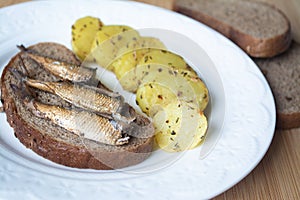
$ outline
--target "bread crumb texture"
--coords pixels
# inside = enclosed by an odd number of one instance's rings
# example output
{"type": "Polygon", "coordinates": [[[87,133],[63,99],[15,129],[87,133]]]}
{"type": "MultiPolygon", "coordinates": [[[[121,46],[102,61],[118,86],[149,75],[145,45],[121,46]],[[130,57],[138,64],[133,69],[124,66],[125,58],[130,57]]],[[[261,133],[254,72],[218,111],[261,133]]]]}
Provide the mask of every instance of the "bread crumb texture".
{"type": "MultiPolygon", "coordinates": [[[[288,51],[280,55],[273,58],[267,59],[255,59],[255,61],[265,76],[271,87],[276,103],[277,113],[283,115],[289,115],[300,116],[300,54],[300,45],[296,43],[292,43],[288,51]]],[[[300,121],[298,125],[300,127],[300,121]]]]}

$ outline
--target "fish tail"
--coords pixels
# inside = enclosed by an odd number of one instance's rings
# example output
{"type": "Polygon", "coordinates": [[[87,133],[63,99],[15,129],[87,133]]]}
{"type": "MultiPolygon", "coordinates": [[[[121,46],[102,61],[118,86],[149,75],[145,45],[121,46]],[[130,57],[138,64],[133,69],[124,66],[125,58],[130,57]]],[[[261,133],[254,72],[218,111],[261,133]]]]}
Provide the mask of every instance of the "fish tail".
{"type": "Polygon", "coordinates": [[[22,52],[27,52],[28,50],[22,43],[21,45],[17,45],[17,48],[22,52]]]}

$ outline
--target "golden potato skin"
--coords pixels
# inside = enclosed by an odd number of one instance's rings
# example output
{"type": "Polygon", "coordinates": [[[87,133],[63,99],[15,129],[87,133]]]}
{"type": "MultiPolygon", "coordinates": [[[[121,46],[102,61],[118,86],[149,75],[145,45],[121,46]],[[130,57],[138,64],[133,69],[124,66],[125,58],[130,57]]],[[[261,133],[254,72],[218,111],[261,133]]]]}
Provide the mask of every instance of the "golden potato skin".
{"type": "Polygon", "coordinates": [[[174,69],[186,69],[192,71],[193,71],[193,69],[187,65],[187,64],[184,59],[180,56],[170,51],[162,49],[153,49],[146,54],[139,64],[142,65],[157,64],[161,64],[161,65],[170,67],[174,69]]]}
{"type": "Polygon", "coordinates": [[[164,49],[166,48],[162,42],[156,38],[148,37],[141,37],[136,40],[133,40],[129,42],[126,46],[121,49],[120,50],[120,54],[118,58],[112,62],[108,68],[109,70],[113,71],[116,75],[117,78],[120,79],[128,72],[133,69],[134,69],[144,56],[147,53],[153,50],[158,49],[164,49]]]}
{"type": "Polygon", "coordinates": [[[113,70],[110,67],[113,62],[120,56],[124,54],[124,51],[126,51],[126,47],[130,42],[138,40],[140,36],[138,32],[132,28],[128,26],[122,25],[108,25],[102,27],[96,34],[95,39],[92,44],[92,54],[94,59],[100,66],[109,70],[113,70]]]}
{"type": "Polygon", "coordinates": [[[75,22],[72,26],[72,40],[71,42],[72,48],[74,52],[81,60],[85,60],[87,58],[91,51],[92,44],[95,38],[96,33],[100,30],[103,25],[102,21],[98,18],[93,17],[89,16],[86,16],[75,21],[75,22]]]}
{"type": "Polygon", "coordinates": [[[203,140],[205,136],[207,129],[207,120],[203,113],[197,109],[195,105],[182,101],[173,101],[166,106],[161,110],[158,111],[153,118],[153,122],[156,129],[155,141],[159,147],[165,151],[170,152],[179,152],[191,149],[197,147],[203,140]]]}

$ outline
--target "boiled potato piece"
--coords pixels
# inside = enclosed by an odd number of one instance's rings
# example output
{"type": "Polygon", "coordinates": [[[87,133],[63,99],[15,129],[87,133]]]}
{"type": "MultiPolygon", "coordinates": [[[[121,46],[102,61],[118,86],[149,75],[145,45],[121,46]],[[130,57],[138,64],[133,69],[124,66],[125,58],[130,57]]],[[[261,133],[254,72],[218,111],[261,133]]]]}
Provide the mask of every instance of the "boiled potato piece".
{"type": "Polygon", "coordinates": [[[75,22],[72,26],[72,42],[71,42],[74,53],[82,60],[86,59],[88,55],[89,55],[91,50],[92,44],[95,38],[95,36],[98,31],[103,25],[103,24],[99,18],[92,17],[90,16],[86,16],[75,21],[75,22]]]}
{"type": "Polygon", "coordinates": [[[153,122],[156,129],[155,140],[158,146],[162,149],[168,152],[178,152],[194,148],[195,147],[202,142],[206,133],[207,129],[207,120],[203,113],[197,109],[196,105],[182,101],[173,101],[167,105],[164,109],[157,112],[153,118],[153,122]]]}
{"type": "Polygon", "coordinates": [[[138,45],[140,48],[144,48],[161,49],[166,49],[166,46],[163,44],[164,43],[157,38],[151,37],[141,37],[139,41],[138,39],[138,45]]]}
{"type": "Polygon", "coordinates": [[[170,87],[171,90],[174,91],[178,89],[178,84],[182,84],[188,86],[187,83],[184,78],[171,68],[167,66],[158,64],[151,64],[147,65],[137,65],[136,67],[129,71],[120,78],[119,81],[123,88],[128,91],[132,92],[136,92],[136,91],[139,86],[140,85],[145,83],[156,82],[164,86],[170,87]]]}
{"type": "Polygon", "coordinates": [[[123,88],[124,89],[131,92],[135,92],[140,85],[142,84],[154,82],[166,87],[173,93],[177,95],[177,99],[184,101],[193,103],[197,105],[201,111],[205,109],[209,100],[208,90],[205,85],[198,76],[195,76],[193,72],[185,70],[175,70],[168,66],[157,64],[150,64],[148,65],[139,65],[135,68],[125,74],[119,81],[123,88]]]}
{"type": "Polygon", "coordinates": [[[136,93],[136,102],[144,113],[146,113],[148,116],[153,117],[159,109],[166,107],[170,102],[177,101],[177,95],[175,94],[167,87],[155,82],[150,82],[152,83],[147,83],[139,87],[136,93]]]}
{"type": "MultiPolygon", "coordinates": [[[[124,89],[133,92],[135,92],[142,81],[140,80],[144,77],[143,71],[147,74],[151,72],[153,68],[165,68],[167,71],[175,66],[180,69],[185,69],[189,67],[187,65],[183,58],[171,52],[165,50],[157,49],[152,49],[152,50],[145,54],[139,61],[135,68],[131,68],[124,73],[119,79],[120,82],[124,89]],[[145,66],[149,68],[145,70],[145,66]],[[151,66],[155,66],[153,67],[151,68],[151,66]]],[[[173,74],[178,72],[175,71],[171,72],[173,73],[173,74]]]]}
{"type": "Polygon", "coordinates": [[[127,72],[136,67],[136,66],[140,61],[145,54],[154,49],[165,49],[165,47],[161,41],[155,38],[149,37],[140,37],[140,38],[134,41],[129,42],[125,47],[119,50],[119,55],[120,57],[115,60],[108,68],[109,70],[113,71],[118,79],[119,79],[127,72]]]}
{"type": "Polygon", "coordinates": [[[135,41],[131,41],[126,47],[126,49],[122,50],[121,51],[125,53],[135,50],[142,49],[152,49],[161,50],[166,49],[165,45],[158,39],[157,38],[149,37],[140,37],[139,39],[135,41]]]}
{"type": "Polygon", "coordinates": [[[202,111],[199,111],[199,115],[198,126],[196,130],[192,144],[190,148],[191,149],[195,148],[201,144],[204,140],[208,127],[208,122],[206,117],[202,111]]]}
{"type": "Polygon", "coordinates": [[[108,26],[103,26],[97,33],[93,42],[92,47],[92,52],[93,56],[96,61],[101,67],[106,68],[110,70],[111,63],[123,53],[119,50],[126,48],[126,47],[130,42],[135,41],[140,37],[138,32],[130,27],[128,26],[114,25],[110,25],[108,26]]]}
{"type": "Polygon", "coordinates": [[[171,67],[174,69],[181,69],[190,70],[190,71],[195,73],[196,76],[196,74],[193,70],[185,61],[182,57],[172,52],[162,49],[154,49],[148,53],[144,55],[144,57],[139,63],[140,65],[159,64],[171,67]]]}
{"type": "Polygon", "coordinates": [[[195,102],[198,106],[198,108],[202,111],[207,107],[209,100],[209,95],[208,90],[206,86],[202,80],[196,75],[194,75],[194,73],[188,70],[181,70],[180,72],[182,76],[186,79],[188,83],[193,90],[193,91],[196,96],[196,102],[195,102]]]}
{"type": "Polygon", "coordinates": [[[157,82],[161,84],[169,87],[173,93],[177,94],[178,99],[184,100],[188,102],[193,102],[198,105],[200,110],[204,110],[208,104],[209,98],[208,92],[207,88],[203,82],[198,76],[196,72],[188,65],[182,57],[176,54],[169,51],[158,49],[152,49],[147,53],[145,54],[136,67],[131,66],[130,68],[126,68],[122,73],[117,76],[123,88],[131,92],[136,92],[136,91],[140,84],[151,82],[157,82]]]}
{"type": "Polygon", "coordinates": [[[148,49],[140,49],[138,50],[134,50],[130,52],[125,54],[118,58],[112,63],[110,65],[108,68],[110,70],[114,72],[117,78],[118,79],[119,79],[125,74],[135,68],[140,59],[144,56],[144,54],[148,52],[150,50],[148,49]]]}

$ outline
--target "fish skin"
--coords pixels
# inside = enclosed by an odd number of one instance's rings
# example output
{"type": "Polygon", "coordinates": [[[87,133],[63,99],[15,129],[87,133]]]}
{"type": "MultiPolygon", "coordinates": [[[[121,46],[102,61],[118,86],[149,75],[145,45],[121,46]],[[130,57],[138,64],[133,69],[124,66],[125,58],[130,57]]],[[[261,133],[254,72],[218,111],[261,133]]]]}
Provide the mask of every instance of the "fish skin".
{"type": "Polygon", "coordinates": [[[122,126],[120,126],[114,121],[84,110],[68,109],[58,106],[54,105],[50,105],[42,103],[34,99],[31,95],[30,91],[25,87],[19,87],[13,84],[10,84],[12,89],[22,100],[27,109],[33,113],[37,117],[50,120],[53,123],[75,134],[84,138],[92,140],[98,142],[111,145],[123,145],[128,143],[130,138],[127,134],[122,131],[122,126]]]}
{"type": "MultiPolygon", "coordinates": [[[[72,96],[74,88],[74,84],[76,89],[80,89],[75,93],[84,94],[84,95],[79,98],[78,104],[80,104],[82,99],[95,99],[90,97],[96,95],[92,92],[99,92],[103,95],[106,95],[114,99],[120,100],[122,105],[117,107],[113,106],[118,111],[111,115],[110,111],[109,114],[102,113],[104,118],[115,119],[110,121],[114,127],[117,127],[122,130],[124,134],[139,138],[140,137],[145,137],[140,135],[140,133],[147,132],[151,133],[147,135],[153,136],[154,130],[154,126],[150,123],[149,125],[143,126],[138,125],[135,121],[137,115],[136,111],[132,108],[126,103],[125,104],[122,96],[106,89],[95,87],[88,85],[84,85],[81,83],[74,83],[66,81],[62,82],[45,82],[27,78],[25,74],[26,73],[26,69],[22,60],[20,56],[23,66],[20,67],[23,68],[23,73],[16,69],[10,70],[13,75],[24,83],[28,83],[26,85],[24,84],[22,88],[26,88],[28,93],[27,85],[43,90],[47,92],[53,93],[58,95],[56,91],[60,91],[63,87],[65,90],[66,94],[71,95],[74,99],[74,95],[72,96]],[[90,95],[85,95],[86,88],[88,88],[90,95]],[[64,83],[65,84],[70,84],[70,85],[64,88],[64,83]],[[83,89],[85,91],[79,91],[83,89]],[[72,85],[72,87],[69,86],[72,85]]],[[[33,113],[41,117],[46,117],[39,114],[43,113],[36,109],[31,109],[33,113]]],[[[120,143],[126,142],[129,138],[124,138],[117,141],[120,143]]],[[[86,110],[93,112],[94,107],[90,107],[86,110]]],[[[108,103],[108,106],[104,106],[106,109],[113,105],[108,103]]],[[[55,122],[60,121],[59,119],[55,119],[55,122]]],[[[94,104],[87,103],[88,106],[92,105],[94,104]]],[[[68,101],[75,105],[73,101],[68,101]]],[[[34,104],[31,104],[31,108],[36,108],[32,106],[34,104]]],[[[79,96],[76,94],[75,98],[79,96]]],[[[44,104],[48,107],[50,105],[44,104]]],[[[77,107],[83,107],[77,105],[77,107]]],[[[94,114],[100,114],[97,112],[94,114]]]]}
{"type": "Polygon", "coordinates": [[[88,112],[83,110],[66,109],[58,106],[44,104],[36,101],[32,100],[28,102],[24,102],[27,107],[37,116],[49,119],[54,123],[65,129],[85,138],[95,141],[111,145],[122,145],[128,143],[129,139],[129,136],[123,137],[122,130],[121,128],[117,127],[109,120],[93,113],[88,112]]]}
{"type": "Polygon", "coordinates": [[[88,68],[83,66],[73,64],[61,61],[55,60],[51,58],[41,56],[34,53],[33,52],[22,45],[18,46],[17,46],[22,52],[30,58],[42,66],[48,71],[53,74],[65,80],[68,80],[74,82],[86,82],[93,81],[94,78],[95,80],[96,71],[97,69],[88,68]]]}
{"type": "Polygon", "coordinates": [[[52,93],[60,97],[70,103],[78,107],[88,110],[93,111],[100,114],[104,114],[108,116],[112,116],[112,114],[116,113],[119,108],[123,103],[123,100],[120,95],[108,96],[106,92],[102,92],[102,89],[95,88],[90,86],[77,84],[73,84],[68,82],[48,82],[25,78],[24,80],[27,85],[44,91],[52,93]]]}
{"type": "Polygon", "coordinates": [[[23,82],[28,86],[57,95],[66,101],[80,108],[90,111],[108,118],[130,123],[136,118],[136,112],[126,103],[124,101],[123,97],[119,94],[109,91],[105,89],[87,85],[65,81],[57,82],[49,82],[38,80],[28,78],[25,74],[16,69],[12,69],[11,72],[15,77],[23,82]]]}
{"type": "Polygon", "coordinates": [[[93,69],[85,67],[75,65],[60,61],[54,60],[53,59],[40,56],[33,54],[28,53],[28,56],[43,66],[47,70],[53,74],[65,80],[68,80],[74,82],[87,82],[91,80],[95,75],[95,73],[96,69],[93,69]]]}

